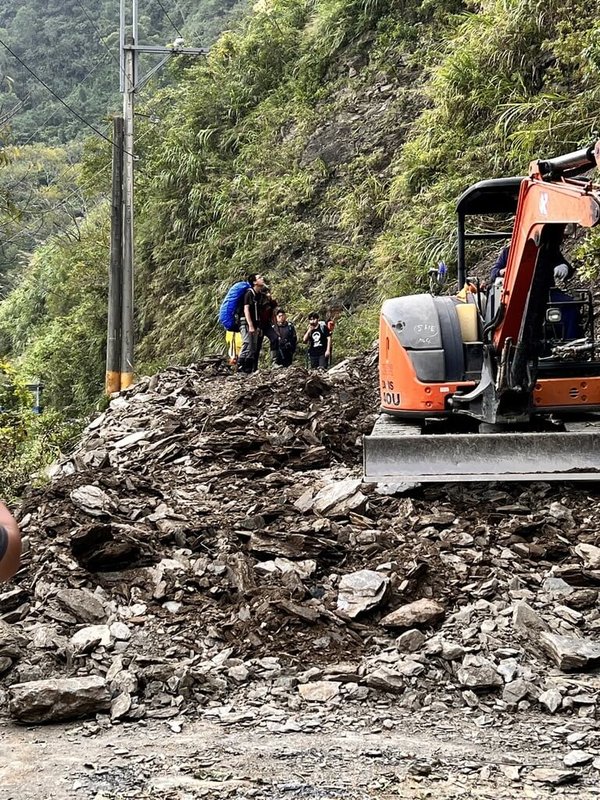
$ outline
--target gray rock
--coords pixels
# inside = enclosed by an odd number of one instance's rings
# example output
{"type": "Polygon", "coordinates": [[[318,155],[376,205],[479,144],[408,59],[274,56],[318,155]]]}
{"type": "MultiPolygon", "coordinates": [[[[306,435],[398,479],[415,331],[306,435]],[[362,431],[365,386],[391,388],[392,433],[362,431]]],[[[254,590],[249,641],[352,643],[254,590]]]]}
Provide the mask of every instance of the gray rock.
{"type": "Polygon", "coordinates": [[[581,778],[578,774],[574,772],[562,770],[546,768],[536,768],[529,773],[528,777],[530,781],[556,786],[577,782],[581,778]]]}
{"type": "Polygon", "coordinates": [[[512,658],[504,659],[497,665],[497,671],[503,678],[507,684],[515,680],[519,670],[519,666],[517,660],[512,658]]]}
{"type": "Polygon", "coordinates": [[[310,488],[303,492],[300,496],[294,503],[295,508],[302,513],[306,513],[312,509],[313,505],[313,490],[310,488]]]}
{"type": "Polygon", "coordinates": [[[386,593],[390,581],[380,573],[373,570],[366,569],[344,575],[340,581],[337,607],[340,612],[351,618],[355,618],[360,614],[376,608],[382,601],[386,593]]]}
{"type": "Polygon", "coordinates": [[[67,646],[67,639],[59,634],[57,628],[51,625],[40,625],[35,627],[32,632],[32,646],[36,649],[44,650],[63,649],[67,646]]]}
{"type": "Polygon", "coordinates": [[[584,765],[593,761],[594,759],[594,755],[582,750],[573,750],[566,754],[563,759],[563,763],[568,767],[584,765]]]}
{"type": "Polygon", "coordinates": [[[539,633],[538,643],[542,649],[561,670],[580,670],[593,667],[600,662],[600,644],[587,639],[571,636],[564,636],[544,631],[539,633]]]}
{"type": "Polygon", "coordinates": [[[586,609],[595,606],[598,600],[598,590],[596,589],[586,588],[588,589],[582,589],[574,590],[569,596],[564,599],[565,604],[572,608],[581,609],[586,609]]]}
{"type": "Polygon", "coordinates": [[[319,491],[314,499],[312,507],[313,511],[317,514],[324,514],[343,503],[347,503],[358,492],[364,501],[364,495],[359,492],[362,482],[360,479],[346,479],[332,483],[319,491]]]}
{"type": "Polygon", "coordinates": [[[470,689],[483,690],[495,688],[503,685],[502,677],[498,673],[493,663],[482,656],[477,655],[467,654],[464,658],[461,666],[457,672],[457,677],[461,685],[470,689]]]}
{"type": "Polygon", "coordinates": [[[333,681],[318,681],[310,683],[302,684],[297,688],[301,697],[308,702],[327,702],[331,700],[339,694],[341,683],[333,681]]]}
{"type": "Polygon", "coordinates": [[[401,675],[408,677],[414,677],[421,674],[425,671],[425,666],[421,662],[408,658],[397,662],[396,669],[401,675]]]}
{"type": "Polygon", "coordinates": [[[13,659],[7,656],[0,656],[0,675],[2,675],[10,669],[13,665],[13,659]]]}
{"type": "Polygon", "coordinates": [[[382,667],[367,674],[365,681],[368,686],[386,691],[395,692],[403,692],[406,686],[406,678],[398,671],[386,667],[382,667]]]}
{"type": "Polygon", "coordinates": [[[562,695],[556,688],[552,688],[540,694],[538,699],[541,705],[545,706],[550,713],[553,714],[560,708],[562,701],[562,695]]]}
{"type": "Polygon", "coordinates": [[[570,523],[574,523],[573,515],[570,509],[569,509],[561,503],[557,501],[555,501],[550,504],[549,510],[549,514],[556,519],[562,520],[570,523]]]}
{"type": "Polygon", "coordinates": [[[417,629],[413,629],[404,632],[396,638],[395,644],[399,652],[415,652],[419,650],[425,642],[426,638],[422,631],[417,629]]]}
{"type": "Polygon", "coordinates": [[[109,626],[105,625],[94,625],[85,627],[76,632],[71,638],[71,644],[78,650],[85,650],[94,645],[98,645],[107,646],[111,643],[112,639],[109,626]]]}
{"type": "Polygon", "coordinates": [[[455,642],[443,639],[441,641],[441,652],[440,654],[442,658],[448,661],[452,661],[462,659],[465,653],[465,648],[455,642]]]}
{"type": "Polygon", "coordinates": [[[0,620],[0,656],[12,658],[17,658],[21,655],[23,651],[28,645],[28,638],[10,624],[0,620]]]}
{"type": "Polygon", "coordinates": [[[376,486],[375,492],[380,495],[389,496],[404,494],[409,492],[420,486],[420,484],[416,482],[400,482],[398,483],[378,483],[376,486]]]}
{"type": "Polygon", "coordinates": [[[355,126],[352,121],[346,119],[342,112],[339,117],[329,122],[312,133],[308,140],[301,158],[301,166],[305,167],[318,158],[330,168],[350,160],[356,152],[356,147],[354,141],[356,133],[355,126]]]}
{"type": "Polygon", "coordinates": [[[531,637],[536,632],[548,630],[548,626],[542,618],[524,601],[520,601],[515,604],[513,611],[513,625],[515,629],[527,637],[531,637]]]}
{"type": "Polygon", "coordinates": [[[108,672],[107,675],[107,683],[109,683],[112,692],[133,694],[138,691],[138,680],[136,674],[128,670],[122,670],[108,678],[108,672]]]}
{"type": "Polygon", "coordinates": [[[418,624],[424,624],[436,621],[442,618],[445,613],[445,609],[438,602],[425,598],[421,599],[405,605],[393,611],[381,619],[380,624],[386,627],[402,627],[409,628],[418,624]]]}
{"type": "Polygon", "coordinates": [[[71,613],[75,618],[81,622],[95,623],[105,620],[107,615],[103,604],[99,598],[90,591],[86,589],[62,589],[57,594],[57,599],[61,606],[71,613]]]}
{"type": "Polygon", "coordinates": [[[581,543],[574,548],[575,553],[581,558],[584,563],[584,566],[589,569],[600,569],[600,548],[591,544],[581,543]]]}
{"type": "Polygon", "coordinates": [[[545,579],[542,585],[543,590],[554,596],[564,596],[572,594],[576,589],[561,578],[554,577],[550,577],[545,579]]]}
{"type": "Polygon", "coordinates": [[[110,716],[112,720],[117,720],[123,718],[128,713],[131,708],[132,702],[131,696],[127,693],[123,693],[119,695],[112,701],[110,709],[110,716]]]}
{"type": "Polygon", "coordinates": [[[326,680],[338,681],[344,683],[353,683],[357,681],[359,669],[357,664],[347,663],[344,662],[327,665],[325,675],[326,680]]]}
{"type": "Polygon", "coordinates": [[[9,710],[11,717],[22,722],[48,722],[72,719],[89,715],[108,709],[111,703],[110,693],[104,679],[98,676],[79,678],[52,679],[16,684],[9,688],[9,710]]]}
{"type": "Polygon", "coordinates": [[[120,621],[114,621],[109,627],[109,633],[115,640],[122,641],[128,641],[131,637],[132,633],[130,628],[124,623],[120,621]]]}
{"type": "Polygon", "coordinates": [[[87,485],[76,488],[70,493],[70,497],[74,505],[78,507],[86,513],[92,516],[100,516],[108,513],[114,509],[114,504],[108,495],[98,487],[91,485],[87,485]]]}
{"type": "Polygon", "coordinates": [[[505,684],[501,699],[510,706],[515,706],[529,694],[530,687],[527,681],[522,679],[518,679],[505,684]]]}
{"type": "Polygon", "coordinates": [[[228,669],[228,676],[234,683],[238,684],[242,684],[246,682],[250,676],[250,672],[244,664],[233,666],[228,669]]]}

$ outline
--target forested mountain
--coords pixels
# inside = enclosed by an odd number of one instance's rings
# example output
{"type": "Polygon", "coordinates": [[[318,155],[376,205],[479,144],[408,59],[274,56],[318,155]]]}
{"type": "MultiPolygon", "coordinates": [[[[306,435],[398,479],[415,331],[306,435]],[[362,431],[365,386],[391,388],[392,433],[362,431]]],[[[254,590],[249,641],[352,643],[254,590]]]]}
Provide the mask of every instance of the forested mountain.
{"type": "MultiPolygon", "coordinates": [[[[375,338],[378,305],[383,296],[423,285],[428,268],[442,257],[452,266],[455,260],[454,205],[459,194],[471,183],[482,178],[523,173],[532,157],[561,154],[588,143],[599,126],[600,25],[592,8],[581,0],[343,0],[260,0],[242,25],[220,37],[207,59],[191,64],[173,60],[169,69],[169,85],[149,95],[138,124],[137,201],[137,326],[139,370],[188,361],[223,343],[215,312],[228,284],[248,271],[265,270],[275,293],[298,322],[313,307],[341,306],[345,310],[336,332],[338,354],[353,351],[375,338]]],[[[43,377],[52,403],[81,411],[95,401],[103,386],[108,208],[99,204],[80,224],[77,243],[60,234],[36,251],[20,284],[0,306],[0,351],[20,364],[23,372],[43,377]]],[[[110,153],[105,141],[97,143],[84,164],[86,192],[101,192],[109,170],[110,153]]],[[[575,254],[588,269],[596,268],[600,252],[597,234],[590,235],[575,254]]]]}
{"type": "MultiPolygon", "coordinates": [[[[86,120],[95,125],[107,121],[110,114],[120,107],[119,81],[119,0],[22,0],[18,3],[0,0],[0,39],[6,46],[0,46],[1,100],[0,113],[3,120],[9,118],[13,141],[20,144],[36,141],[63,143],[90,132],[80,120],[72,114],[28,71],[27,66],[56,94],[86,120]]],[[[238,15],[246,0],[153,0],[139,0],[139,43],[165,45],[181,34],[189,45],[206,46],[238,15]]],[[[147,56],[146,62],[151,65],[157,61],[147,56]]]]}
{"type": "MultiPolygon", "coordinates": [[[[121,108],[122,100],[119,91],[119,1],[113,0],[92,4],[89,0],[41,1],[25,0],[19,6],[0,0],[0,127],[4,145],[0,184],[0,197],[5,202],[0,224],[0,297],[14,282],[24,257],[53,234],[62,233],[68,238],[79,238],[78,223],[100,199],[110,180],[110,166],[105,164],[104,181],[81,182],[80,161],[84,136],[111,136],[110,115],[121,108]]],[[[247,0],[170,0],[139,1],[139,44],[166,44],[183,33],[189,44],[209,44],[223,27],[236,20],[247,0]]],[[[161,56],[141,55],[140,75],[156,64],[161,56]]],[[[153,86],[168,84],[169,72],[160,70],[153,86]]]]}

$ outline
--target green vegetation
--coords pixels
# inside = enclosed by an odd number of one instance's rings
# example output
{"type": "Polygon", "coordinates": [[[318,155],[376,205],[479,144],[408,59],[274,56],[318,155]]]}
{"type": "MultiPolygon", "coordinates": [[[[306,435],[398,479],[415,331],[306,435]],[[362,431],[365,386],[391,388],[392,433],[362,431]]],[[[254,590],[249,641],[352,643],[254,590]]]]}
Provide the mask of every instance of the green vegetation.
{"type": "MultiPolygon", "coordinates": [[[[0,0],[0,39],[59,96],[85,119],[105,131],[109,114],[120,109],[119,78],[119,3],[114,0],[22,0],[17,7],[9,0],[0,0]]],[[[89,130],[61,104],[5,49],[0,46],[2,119],[10,119],[13,138],[20,144],[38,141],[62,144],[89,134],[89,130]]],[[[246,0],[179,0],[160,4],[152,0],[139,2],[139,43],[166,45],[181,34],[191,46],[207,46],[242,12],[246,0]]],[[[143,72],[156,63],[156,57],[149,56],[142,62],[143,72]]]]}
{"type": "Polygon", "coordinates": [[[11,501],[25,484],[30,482],[33,474],[52,462],[59,454],[62,447],[80,431],[80,424],[76,422],[68,422],[60,412],[53,410],[40,416],[32,412],[32,396],[23,380],[11,365],[0,360],[0,498],[11,501]]]}
{"type": "MultiPolygon", "coordinates": [[[[599,125],[600,25],[592,8],[581,0],[314,0],[260,0],[245,21],[220,38],[205,61],[172,60],[163,86],[155,86],[137,122],[137,306],[139,371],[189,361],[222,345],[223,335],[216,322],[217,307],[228,285],[249,271],[265,271],[276,295],[297,322],[313,307],[341,306],[345,311],[336,330],[336,356],[354,352],[374,339],[381,297],[423,285],[428,268],[440,258],[454,263],[454,203],[470,183],[485,177],[524,173],[532,157],[564,153],[590,142],[599,125]]],[[[99,204],[77,226],[77,242],[58,234],[35,251],[14,290],[0,306],[0,354],[12,359],[25,374],[38,374],[46,383],[51,404],[72,414],[85,413],[101,396],[108,240],[108,205],[99,204]]],[[[88,148],[77,184],[83,200],[93,207],[106,188],[111,154],[103,142],[88,148]]],[[[590,272],[600,265],[600,238],[592,233],[576,250],[590,272]]]]}

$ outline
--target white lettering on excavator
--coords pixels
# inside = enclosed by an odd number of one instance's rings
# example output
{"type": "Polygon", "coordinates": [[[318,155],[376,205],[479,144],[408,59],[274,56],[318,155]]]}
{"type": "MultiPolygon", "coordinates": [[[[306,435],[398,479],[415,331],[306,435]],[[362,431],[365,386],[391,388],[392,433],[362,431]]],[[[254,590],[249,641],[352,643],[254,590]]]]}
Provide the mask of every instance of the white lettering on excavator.
{"type": "Polygon", "coordinates": [[[539,208],[540,214],[544,216],[548,216],[548,208],[549,196],[547,192],[541,192],[539,200],[539,208]]]}
{"type": "Polygon", "coordinates": [[[383,394],[383,401],[385,405],[392,406],[400,406],[401,395],[397,392],[393,392],[385,391],[383,394]]]}
{"type": "Polygon", "coordinates": [[[431,340],[438,335],[438,327],[435,325],[427,323],[418,323],[413,326],[413,331],[417,338],[415,343],[418,345],[426,345],[430,346],[435,343],[431,340]]]}

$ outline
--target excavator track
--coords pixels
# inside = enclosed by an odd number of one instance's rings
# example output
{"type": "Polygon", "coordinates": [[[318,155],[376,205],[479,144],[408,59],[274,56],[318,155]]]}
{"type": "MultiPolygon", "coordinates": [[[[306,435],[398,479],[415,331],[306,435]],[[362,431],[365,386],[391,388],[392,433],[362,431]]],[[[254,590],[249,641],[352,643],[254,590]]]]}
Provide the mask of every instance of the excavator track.
{"type": "Polygon", "coordinates": [[[424,423],[397,419],[382,413],[378,418],[371,434],[363,438],[363,464],[365,481],[386,483],[407,482],[470,482],[543,480],[600,481],[600,415],[589,415],[584,419],[564,422],[565,431],[550,432],[438,433],[425,433],[424,423]]]}

